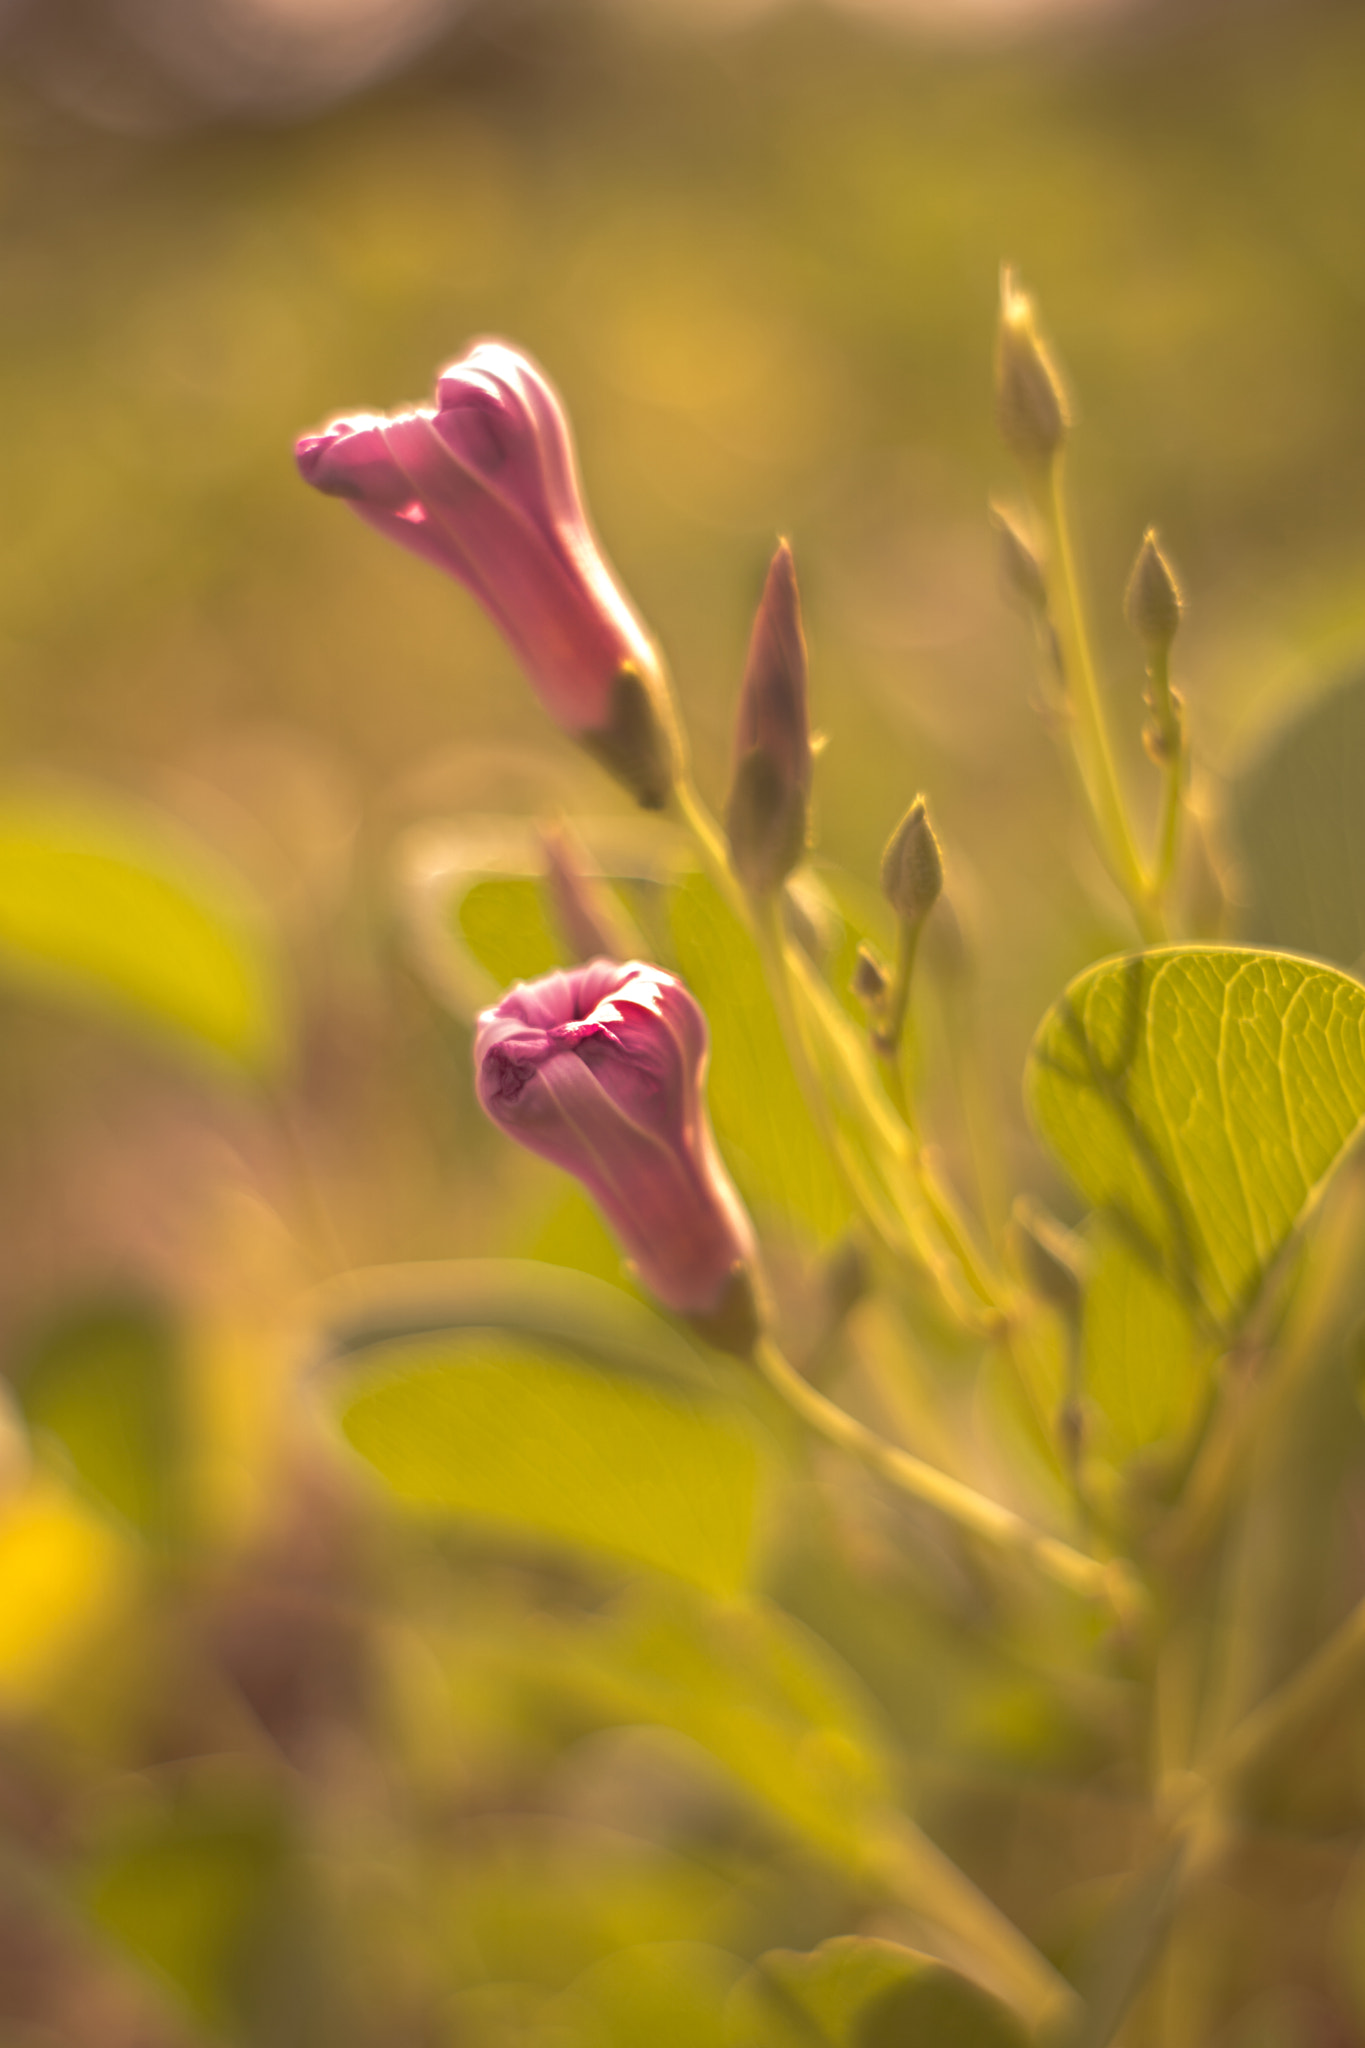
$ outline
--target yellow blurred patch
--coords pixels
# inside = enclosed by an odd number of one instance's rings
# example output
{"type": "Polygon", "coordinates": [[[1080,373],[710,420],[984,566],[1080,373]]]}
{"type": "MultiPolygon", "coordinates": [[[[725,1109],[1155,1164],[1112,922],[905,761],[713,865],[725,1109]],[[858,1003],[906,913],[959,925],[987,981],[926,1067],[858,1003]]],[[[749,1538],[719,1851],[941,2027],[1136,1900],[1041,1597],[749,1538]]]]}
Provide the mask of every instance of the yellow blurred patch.
{"type": "Polygon", "coordinates": [[[136,1570],[131,1550],[110,1526],[77,1502],[50,1476],[39,1474],[0,1508],[0,1711],[24,1710],[39,1703],[93,1636],[106,1631],[131,1590],[136,1570]]]}

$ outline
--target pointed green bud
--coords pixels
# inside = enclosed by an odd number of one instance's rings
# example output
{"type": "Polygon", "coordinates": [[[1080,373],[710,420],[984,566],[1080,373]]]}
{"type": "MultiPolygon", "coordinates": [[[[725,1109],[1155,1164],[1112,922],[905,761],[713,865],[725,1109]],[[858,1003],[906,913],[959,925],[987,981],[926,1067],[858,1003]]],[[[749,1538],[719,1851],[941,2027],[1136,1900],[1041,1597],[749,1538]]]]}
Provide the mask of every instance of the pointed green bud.
{"type": "Polygon", "coordinates": [[[889,987],[889,979],[885,969],[870,947],[861,943],[858,948],[851,985],[854,994],[870,1009],[876,1009],[885,1002],[889,987]]]}
{"type": "Polygon", "coordinates": [[[993,500],[988,509],[989,520],[997,538],[997,552],[1002,580],[1007,591],[1036,616],[1045,615],[1048,602],[1044,572],[1039,556],[1015,514],[993,500]]]}
{"type": "Polygon", "coordinates": [[[941,851],[929,818],[924,796],[917,796],[888,841],[882,860],[880,878],[882,891],[905,926],[920,926],[940,895],[944,883],[941,851]]]}
{"type": "Polygon", "coordinates": [[[1080,1316],[1084,1287],[1084,1255],[1079,1241],[1047,1212],[1027,1197],[1019,1197],[1014,1203],[1011,1221],[1011,1234],[1018,1263],[1030,1287],[1039,1298],[1071,1319],[1080,1316]]]}
{"type": "Polygon", "coordinates": [[[1049,351],[1037,331],[1033,299],[1018,288],[1008,267],[1002,271],[1000,315],[996,355],[996,411],[998,427],[1006,446],[1025,464],[1049,464],[1064,445],[1070,423],[1070,411],[1062,379],[1049,351]]]}
{"type": "Polygon", "coordinates": [[[575,730],[574,737],[632,795],[643,809],[665,810],[682,766],[681,740],[665,689],[651,683],[637,667],[625,662],[616,673],[612,684],[607,722],[601,727],[575,730]]]}
{"type": "Polygon", "coordinates": [[[1127,588],[1125,603],[1125,615],[1131,630],[1146,649],[1162,653],[1167,651],[1179,627],[1183,605],[1183,598],[1171,564],[1161,549],[1155,529],[1149,528],[1144,536],[1127,588]]]}
{"type": "Polygon", "coordinates": [[[736,721],[733,783],[725,815],[734,870],[750,895],[767,896],[775,892],[805,854],[813,758],[807,704],[807,658],[792,552],[784,539],[772,560],[753,628],[736,721]]]}

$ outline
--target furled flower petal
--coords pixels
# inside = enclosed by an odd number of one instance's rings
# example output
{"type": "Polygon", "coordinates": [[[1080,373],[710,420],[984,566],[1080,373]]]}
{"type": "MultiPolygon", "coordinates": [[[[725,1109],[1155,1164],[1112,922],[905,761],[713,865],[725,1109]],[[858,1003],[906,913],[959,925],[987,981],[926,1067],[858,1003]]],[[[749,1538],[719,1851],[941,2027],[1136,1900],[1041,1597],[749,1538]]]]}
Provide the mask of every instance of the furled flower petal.
{"type": "Polygon", "coordinates": [[[502,343],[483,342],[440,374],[436,404],[386,417],[365,414],[343,417],[296,443],[296,458],[303,478],[325,493],[346,499],[371,525],[461,581],[482,604],[517,654],[552,717],[595,752],[644,804],[662,805],[676,773],[677,739],[665,677],[656,651],[604,559],[583,505],[568,420],[550,385],[530,362],[502,343]]]}
{"type": "Polygon", "coordinates": [[[575,1175],[602,1208],[650,1289],[672,1310],[703,1321],[719,1313],[733,1289],[737,1273],[749,1274],[755,1254],[751,1226],[714,1145],[701,1093],[708,1050],[704,1018],[692,995],[675,977],[644,963],[601,961],[516,986],[479,1020],[475,1046],[476,1085],[481,1103],[494,1122],[529,1149],[575,1175]]]}

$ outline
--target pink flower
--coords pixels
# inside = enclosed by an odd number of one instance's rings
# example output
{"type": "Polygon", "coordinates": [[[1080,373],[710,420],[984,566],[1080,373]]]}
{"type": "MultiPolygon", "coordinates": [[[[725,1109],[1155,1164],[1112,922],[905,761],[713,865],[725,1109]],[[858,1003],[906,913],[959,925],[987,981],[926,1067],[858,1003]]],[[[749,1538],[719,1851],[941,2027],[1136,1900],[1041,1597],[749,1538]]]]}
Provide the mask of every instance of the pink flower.
{"type": "Polygon", "coordinates": [[[569,733],[592,747],[642,801],[658,808],[672,784],[674,746],[667,686],[656,650],[606,564],[583,507],[569,422],[550,384],[528,360],[500,342],[486,341],[441,373],[435,403],[388,417],[362,414],[339,418],[295,445],[303,478],[325,493],[347,499],[368,523],[454,576],[474,594],[516,652],[551,716],[569,733]],[[646,750],[660,757],[640,767],[643,703],[646,750]]]}
{"type": "Polygon", "coordinates": [[[717,1339],[741,1350],[733,1325],[737,1295],[748,1299],[748,1342],[755,1332],[751,1275],[755,1249],[752,1228],[717,1152],[702,1097],[708,1035],[700,1007],[680,981],[652,965],[601,961],[518,985],[479,1019],[474,1052],[478,1098],[492,1120],[529,1149],[576,1176],[601,1207],[651,1291],[672,1310],[696,1320],[714,1337],[717,1318],[729,1325],[717,1339]]]}

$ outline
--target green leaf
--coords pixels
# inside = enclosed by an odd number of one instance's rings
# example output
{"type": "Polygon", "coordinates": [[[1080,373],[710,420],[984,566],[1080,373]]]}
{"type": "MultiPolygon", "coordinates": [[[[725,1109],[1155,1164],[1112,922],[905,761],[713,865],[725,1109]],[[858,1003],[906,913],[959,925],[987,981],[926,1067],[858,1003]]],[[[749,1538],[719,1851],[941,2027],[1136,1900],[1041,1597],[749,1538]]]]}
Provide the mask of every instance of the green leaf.
{"type": "Polygon", "coordinates": [[[129,1300],[70,1310],[38,1332],[20,1352],[16,1366],[16,1391],[23,1414],[35,1436],[54,1441],[84,1491],[155,1543],[170,1541],[184,1528],[185,1437],[182,1378],[184,1366],[174,1329],[159,1308],[129,1300]]]}
{"type": "Polygon", "coordinates": [[[253,2003],[253,1962],[270,1939],[286,1865],[287,1841],[280,1813],[253,1788],[194,1787],[188,1794],[132,1818],[101,1851],[86,1876],[85,1893],[89,1911],[99,1928],[170,1986],[199,2021],[216,2032],[235,2031],[253,2003]]]}
{"type": "Polygon", "coordinates": [[[778,1950],[765,1955],[733,1995],[726,2013],[725,2048],[922,2048],[1023,2048],[1030,2036],[1002,2003],[944,1964],[888,1941],[857,1936],[832,1939],[808,1955],[778,1950]]]}
{"type": "Polygon", "coordinates": [[[532,876],[503,876],[476,881],[455,904],[459,930],[472,955],[501,989],[518,980],[535,979],[567,963],[562,945],[550,927],[542,884],[532,876]]]}
{"type": "Polygon", "coordinates": [[[571,1268],[517,1258],[418,1262],[351,1272],[319,1289],[312,1302],[324,1357],[336,1360],[406,1338],[470,1330],[495,1330],[574,1353],[614,1372],[696,1388],[714,1385],[706,1364],[685,1338],[655,1311],[614,1285],[571,1268]]]}
{"type": "Polygon", "coordinates": [[[1365,987],[1336,970],[1292,956],[1241,949],[1169,948],[1100,965],[1081,976],[1044,1020],[1031,1051],[1026,1088],[1036,1126],[1093,1206],[1114,1212],[1179,1298],[1224,1329],[1235,1324],[1365,1116],[1365,987]]]}
{"type": "Polygon", "coordinates": [[[623,1725],[653,1723],[685,1734],[710,1756],[771,1820],[842,1868],[865,1875],[871,1848],[892,1810],[897,1782],[880,1721],[853,1674],[827,1646],[779,1608],[757,1600],[721,1608],[662,1580],[638,1589],[622,1619],[603,1629],[554,1632],[546,1659],[546,1677],[558,1693],[570,1686],[603,1717],[623,1725]]]}
{"type": "Polygon", "coordinates": [[[136,1021],[252,1072],[270,1069],[279,1059],[285,1032],[277,962],[262,912],[241,881],[168,821],[106,796],[13,794],[0,801],[0,972],[17,983],[136,1021]]]}
{"type": "Polygon", "coordinates": [[[719,2042],[727,1996],[744,1966],[737,1957],[704,1943],[672,1941],[622,1948],[584,1973],[553,2008],[553,2020],[545,2035],[546,2045],[562,2043],[564,2048],[693,2048],[719,2042]]]}
{"type": "MultiPolygon", "coordinates": [[[[568,956],[549,913],[543,847],[534,826],[525,818],[489,816],[461,820],[458,824],[420,827],[410,835],[399,856],[400,894],[410,941],[424,974],[448,1006],[467,1021],[498,998],[513,980],[535,978],[567,963],[568,956]]],[[[654,889],[676,872],[677,846],[671,835],[632,819],[604,819],[579,827],[592,861],[609,881],[654,889]]],[[[615,906],[626,936],[634,927],[621,904],[615,906]]]]}
{"type": "Polygon", "coordinates": [[[484,1331],[413,1341],[372,1354],[360,1385],[349,1384],[340,1409],[343,1432],[401,1500],[425,1512],[466,1517],[519,1536],[600,1552],[672,1573],[720,1596],[737,1592],[746,1581],[755,1532],[759,1456],[747,1425],[718,1403],[684,1389],[644,1383],[543,1345],[484,1331]]]}
{"type": "Polygon", "coordinates": [[[795,1079],[754,944],[707,878],[693,874],[673,892],[672,925],[680,972],[708,1016],[712,1049],[708,1095],[713,1122],[727,1160],[746,1199],[828,1244],[848,1226],[852,1206],[795,1079]]]}
{"type": "Polygon", "coordinates": [[[1227,809],[1242,899],[1238,912],[1238,933],[1257,944],[1301,950],[1350,967],[1365,957],[1365,805],[1361,799],[1361,764],[1365,759],[1365,670],[1358,670],[1302,701],[1265,739],[1229,786],[1227,809]]]}
{"type": "Polygon", "coordinates": [[[1120,1460],[1161,1440],[1183,1437],[1192,1425],[1208,1386],[1214,1353],[1208,1343],[1201,1340],[1191,1311],[1129,1236],[1102,1217],[1091,1232],[1091,1273],[1083,1308],[1083,1383],[1086,1400],[1101,1411],[1108,1439],[1100,1448],[1120,1460]]]}

